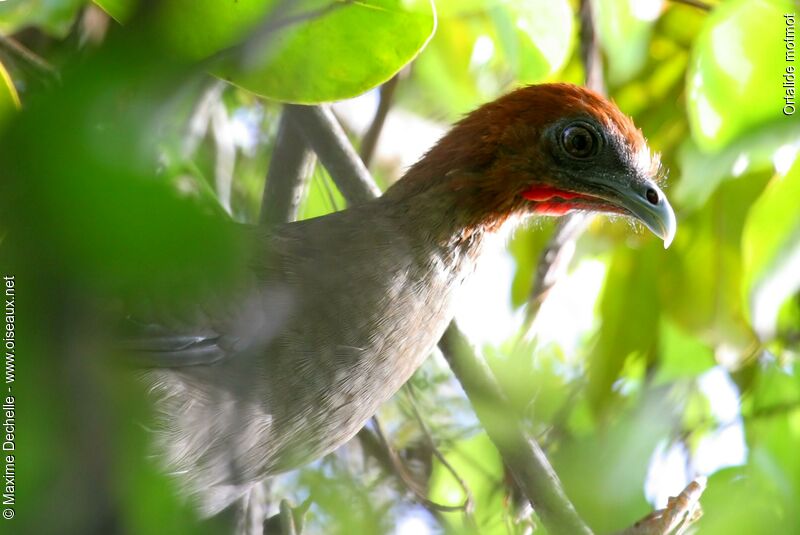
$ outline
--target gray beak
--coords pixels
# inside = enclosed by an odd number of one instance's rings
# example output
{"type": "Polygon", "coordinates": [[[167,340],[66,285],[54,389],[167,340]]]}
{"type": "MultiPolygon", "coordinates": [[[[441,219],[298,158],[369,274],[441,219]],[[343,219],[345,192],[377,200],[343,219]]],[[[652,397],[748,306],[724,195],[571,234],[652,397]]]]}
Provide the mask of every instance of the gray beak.
{"type": "Polygon", "coordinates": [[[666,197],[659,187],[652,182],[648,180],[640,184],[624,187],[617,183],[609,182],[603,184],[615,192],[614,199],[607,199],[624,209],[641,222],[652,232],[663,240],[665,249],[672,243],[677,227],[676,217],[672,208],[666,197]]]}

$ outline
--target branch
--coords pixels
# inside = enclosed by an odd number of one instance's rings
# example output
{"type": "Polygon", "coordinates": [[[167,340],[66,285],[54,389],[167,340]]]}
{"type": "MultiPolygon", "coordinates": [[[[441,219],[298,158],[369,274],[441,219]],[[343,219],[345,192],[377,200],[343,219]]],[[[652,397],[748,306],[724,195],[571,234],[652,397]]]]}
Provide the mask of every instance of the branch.
{"type": "Polygon", "coordinates": [[[263,194],[259,222],[263,226],[270,227],[279,224],[293,221],[297,218],[299,207],[316,160],[308,145],[297,129],[292,125],[288,113],[284,110],[281,116],[274,148],[266,178],[263,194]]]}
{"type": "Polygon", "coordinates": [[[595,5],[594,0],[581,0],[579,13],[580,21],[580,46],[582,62],[584,66],[585,76],[585,86],[602,94],[606,94],[606,90],[603,73],[603,64],[596,30],[595,5]]]}
{"type": "Polygon", "coordinates": [[[702,510],[699,501],[706,487],[707,481],[705,477],[699,477],[693,481],[676,497],[669,498],[667,505],[664,509],[655,511],[637,522],[629,528],[615,534],[616,535],[683,535],[702,515],[702,510]]]}
{"type": "MultiPolygon", "coordinates": [[[[480,419],[527,498],[531,502],[549,533],[556,535],[591,535],[591,531],[580,518],[565,494],[556,475],[538,444],[513,417],[500,424],[497,415],[510,413],[491,372],[483,361],[477,356],[455,324],[451,323],[439,344],[454,373],[464,388],[480,419]],[[487,400],[491,406],[501,407],[501,411],[487,410],[487,400]]],[[[292,115],[304,136],[320,157],[348,202],[354,203],[377,197],[379,190],[333,116],[325,109],[290,105],[292,115]]]]}
{"type": "Polygon", "coordinates": [[[380,97],[379,104],[372,122],[363,137],[360,149],[360,156],[366,167],[369,168],[376,146],[390,109],[393,98],[399,79],[400,74],[398,73],[383,85],[380,90],[380,97]]]}
{"type": "Polygon", "coordinates": [[[519,487],[531,503],[548,532],[554,535],[591,535],[591,531],[578,515],[562,488],[558,478],[538,443],[522,426],[519,419],[513,413],[485,361],[479,358],[464,335],[452,322],[441,340],[439,346],[470,400],[480,421],[500,453],[519,487]]]}
{"type": "Polygon", "coordinates": [[[287,105],[284,111],[317,155],[330,174],[334,182],[349,204],[357,204],[379,196],[380,191],[366,168],[354,149],[341,126],[335,118],[329,108],[313,106],[287,105]]]}
{"type": "Polygon", "coordinates": [[[578,213],[560,219],[552,236],[542,251],[527,304],[526,316],[521,331],[520,341],[531,332],[536,317],[541,307],[554,285],[566,272],[575,250],[574,245],[577,239],[592,220],[591,216],[578,213]]]}

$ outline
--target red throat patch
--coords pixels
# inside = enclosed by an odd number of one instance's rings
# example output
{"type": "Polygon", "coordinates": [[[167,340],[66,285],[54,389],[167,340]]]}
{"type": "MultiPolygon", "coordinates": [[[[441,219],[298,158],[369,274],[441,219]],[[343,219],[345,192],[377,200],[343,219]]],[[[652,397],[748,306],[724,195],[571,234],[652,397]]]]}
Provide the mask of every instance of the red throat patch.
{"type": "Polygon", "coordinates": [[[535,213],[543,215],[551,215],[558,216],[563,215],[573,209],[577,208],[580,203],[560,202],[553,201],[553,199],[560,199],[564,201],[586,199],[587,197],[583,195],[562,190],[548,186],[540,186],[534,186],[522,193],[524,198],[537,203],[534,209],[535,213]]]}

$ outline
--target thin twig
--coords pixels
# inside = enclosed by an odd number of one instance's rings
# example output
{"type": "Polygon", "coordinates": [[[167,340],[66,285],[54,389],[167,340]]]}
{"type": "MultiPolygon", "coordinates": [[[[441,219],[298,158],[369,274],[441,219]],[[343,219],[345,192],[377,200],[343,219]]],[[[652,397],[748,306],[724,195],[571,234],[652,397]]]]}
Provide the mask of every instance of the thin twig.
{"type": "MultiPolygon", "coordinates": [[[[416,500],[432,512],[464,512],[470,515],[472,504],[471,494],[468,494],[463,504],[454,506],[446,505],[435,502],[428,498],[425,490],[421,488],[417,482],[408,471],[394,448],[390,443],[383,430],[377,417],[373,417],[372,420],[375,431],[383,447],[387,454],[394,472],[403,483],[406,488],[414,494],[416,500]]],[[[459,477],[453,472],[454,476],[459,477]]]]}
{"type": "Polygon", "coordinates": [[[561,279],[566,272],[574,253],[574,245],[577,238],[590,223],[592,217],[587,214],[579,213],[562,218],[558,223],[554,232],[541,254],[531,291],[528,298],[526,314],[520,333],[518,344],[530,335],[536,318],[542,305],[557,281],[561,279]]]}
{"type": "Polygon", "coordinates": [[[430,429],[422,417],[417,406],[417,399],[413,384],[410,382],[405,385],[412,411],[422,431],[427,443],[433,454],[454,478],[462,489],[465,495],[465,499],[461,507],[466,515],[471,516],[474,511],[474,500],[473,495],[467,483],[444,456],[437,446],[434,440],[430,429]]]}
{"type": "Polygon", "coordinates": [[[373,157],[376,146],[392,104],[393,98],[399,79],[399,73],[381,86],[379,104],[372,122],[362,139],[360,150],[360,156],[366,167],[369,168],[373,157]]]}
{"type": "Polygon", "coordinates": [[[259,224],[269,227],[293,221],[297,218],[299,207],[315,164],[316,158],[303,137],[292,124],[285,110],[281,115],[275,143],[264,187],[259,224]]]}
{"type": "Polygon", "coordinates": [[[43,58],[32,51],[15,39],[11,37],[0,35],[0,50],[5,52],[14,59],[19,61],[26,66],[44,83],[56,82],[60,80],[59,72],[48,62],[43,58]]]}

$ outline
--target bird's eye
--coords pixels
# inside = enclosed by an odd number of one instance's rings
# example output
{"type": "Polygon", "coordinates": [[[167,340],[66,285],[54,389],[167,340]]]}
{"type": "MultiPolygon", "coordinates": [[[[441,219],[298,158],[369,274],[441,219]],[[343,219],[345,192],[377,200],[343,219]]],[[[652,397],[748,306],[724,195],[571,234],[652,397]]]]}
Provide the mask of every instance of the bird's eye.
{"type": "Polygon", "coordinates": [[[563,148],[569,155],[575,158],[584,159],[588,158],[596,154],[599,143],[596,135],[588,126],[580,125],[571,125],[564,129],[562,133],[561,140],[563,148]]]}

